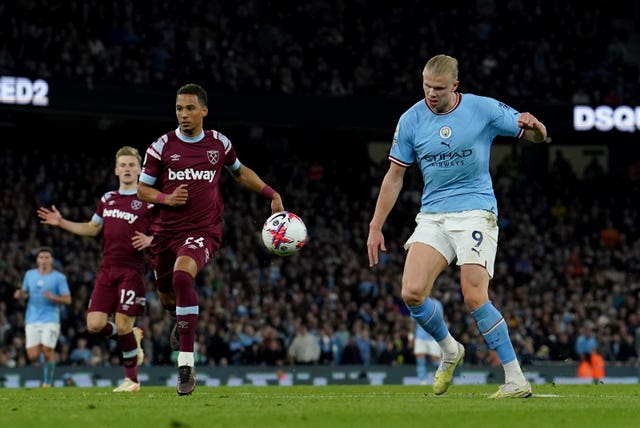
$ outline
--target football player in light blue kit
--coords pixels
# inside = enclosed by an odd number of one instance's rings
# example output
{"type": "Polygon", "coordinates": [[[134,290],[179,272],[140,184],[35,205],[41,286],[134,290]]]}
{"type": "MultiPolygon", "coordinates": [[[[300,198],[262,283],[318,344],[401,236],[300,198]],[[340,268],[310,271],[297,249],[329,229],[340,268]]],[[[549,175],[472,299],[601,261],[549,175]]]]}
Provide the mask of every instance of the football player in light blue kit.
{"type": "Polygon", "coordinates": [[[55,357],[54,352],[60,333],[60,304],[71,304],[70,290],[66,276],[53,268],[53,250],[48,247],[41,247],[36,252],[36,258],[37,268],[28,270],[25,274],[22,287],[14,292],[14,298],[21,300],[28,297],[25,319],[25,335],[27,356],[32,363],[37,362],[41,354],[44,356],[44,375],[42,387],[52,387],[55,365],[55,357]]]}
{"type": "Polygon", "coordinates": [[[389,155],[390,165],[382,183],[369,229],[367,245],[370,265],[378,264],[379,250],[386,251],[382,228],[401,191],[405,170],[416,162],[422,172],[424,183],[420,211],[416,217],[416,228],[405,244],[407,251],[402,281],[402,298],[416,321],[437,340],[444,354],[434,377],[433,388],[435,395],[444,394],[452,382],[455,369],[464,357],[464,347],[452,337],[440,312],[429,297],[436,279],[454,259],[460,268],[461,290],[464,300],[487,344],[500,357],[505,373],[505,382],[491,398],[522,398],[531,396],[531,387],[522,372],[509,336],[507,324],[488,296],[489,282],[493,275],[498,235],[497,217],[498,210],[489,170],[490,147],[495,136],[509,136],[534,142],[544,142],[547,136],[546,126],[528,112],[521,113],[494,99],[458,92],[458,61],[446,55],[437,55],[428,61],[422,72],[424,97],[402,114],[397,125],[389,155]]]}

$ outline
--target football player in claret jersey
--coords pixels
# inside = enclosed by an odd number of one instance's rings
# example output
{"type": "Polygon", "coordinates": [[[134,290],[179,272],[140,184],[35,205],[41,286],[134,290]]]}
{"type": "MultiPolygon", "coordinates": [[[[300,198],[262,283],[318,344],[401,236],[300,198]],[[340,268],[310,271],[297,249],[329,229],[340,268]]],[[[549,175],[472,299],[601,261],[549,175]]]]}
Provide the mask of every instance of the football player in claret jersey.
{"type": "Polygon", "coordinates": [[[217,130],[204,130],[203,125],[208,112],[206,91],[200,85],[187,84],[178,89],[175,100],[175,111],[179,127],[163,135],[151,144],[146,152],[138,187],[138,195],[142,200],[155,204],[155,212],[151,228],[153,237],[151,253],[158,294],[165,309],[176,318],[175,332],[179,335],[177,394],[190,395],[196,387],[194,360],[194,348],[199,309],[198,295],[195,289],[195,278],[221,246],[223,229],[222,221],[223,203],[220,188],[220,174],[226,169],[240,185],[263,196],[269,201],[271,213],[285,210],[280,195],[269,186],[249,167],[241,163],[230,140],[217,130]]]}
{"type": "Polygon", "coordinates": [[[42,354],[44,360],[43,368],[44,374],[42,388],[53,387],[55,364],[55,350],[60,333],[60,304],[70,305],[71,297],[68,282],[65,275],[54,268],[54,259],[53,250],[49,247],[42,247],[36,250],[36,258],[37,268],[29,269],[24,275],[22,288],[14,291],[14,298],[21,300],[28,298],[25,319],[25,342],[28,359],[33,363],[37,363],[42,354]]]}
{"type": "Polygon", "coordinates": [[[422,72],[424,97],[400,115],[389,153],[389,168],[382,182],[369,228],[367,244],[370,266],[379,263],[378,250],[386,251],[382,227],[401,191],[405,172],[414,163],[420,168],[424,182],[420,212],[416,215],[416,229],[404,244],[407,251],[402,281],[402,297],[415,321],[437,340],[443,354],[433,382],[433,390],[436,395],[444,394],[452,383],[455,368],[464,360],[464,346],[453,338],[448,329],[441,311],[430,297],[435,280],[455,260],[460,269],[460,286],[464,301],[488,346],[496,352],[504,366],[505,382],[491,398],[525,398],[532,395],[532,390],[519,365],[506,323],[502,315],[489,299],[489,282],[493,278],[498,235],[497,215],[498,210],[489,169],[491,143],[498,136],[513,137],[535,142],[544,142],[548,136],[545,125],[529,112],[520,112],[493,98],[458,92],[458,61],[449,55],[437,55],[428,60],[422,72]]]}
{"type": "Polygon", "coordinates": [[[91,295],[86,322],[88,330],[92,334],[109,337],[115,336],[122,353],[124,369],[124,380],[113,392],[134,392],[139,390],[138,367],[144,360],[144,354],[141,342],[143,335],[142,329],[135,326],[136,318],[144,314],[146,305],[146,277],[148,265],[144,250],[149,247],[152,237],[149,233],[153,204],[141,201],[137,195],[138,178],[141,172],[141,155],[135,147],[125,146],[117,151],[115,157],[115,174],[119,180],[119,189],[106,192],[100,199],[96,210],[89,222],[76,222],[65,219],[54,205],[50,209],[42,207],[37,210],[42,223],[56,226],[75,234],[85,236],[96,236],[102,231],[102,260],[91,295]],[[115,322],[108,320],[113,313],[115,322]]]}

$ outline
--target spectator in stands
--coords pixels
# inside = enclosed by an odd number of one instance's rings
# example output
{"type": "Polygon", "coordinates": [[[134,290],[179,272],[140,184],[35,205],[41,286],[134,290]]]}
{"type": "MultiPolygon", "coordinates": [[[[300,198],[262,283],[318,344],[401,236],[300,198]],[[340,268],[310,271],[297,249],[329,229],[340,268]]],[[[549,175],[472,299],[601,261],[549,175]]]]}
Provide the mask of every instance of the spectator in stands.
{"type": "Polygon", "coordinates": [[[310,332],[306,323],[301,321],[298,326],[296,334],[288,348],[287,353],[290,363],[294,364],[303,365],[316,364],[319,360],[321,351],[318,342],[318,338],[310,332]]]}
{"type": "Polygon", "coordinates": [[[69,356],[69,359],[73,365],[90,365],[91,360],[92,356],[91,351],[88,346],[88,342],[87,338],[81,336],[77,338],[76,345],[72,350],[69,356]]]}
{"type": "Polygon", "coordinates": [[[596,351],[598,347],[598,342],[595,336],[594,327],[590,323],[586,323],[581,329],[580,335],[577,338],[575,346],[575,351],[581,358],[586,355],[589,355],[596,351]]]}
{"type": "Polygon", "coordinates": [[[321,351],[319,362],[321,364],[325,364],[329,365],[333,364],[334,360],[334,349],[335,345],[333,335],[332,337],[333,329],[329,326],[323,326],[318,331],[319,344],[321,351]]]}
{"type": "Polygon", "coordinates": [[[261,364],[265,364],[269,366],[281,366],[285,363],[287,355],[285,345],[281,338],[278,335],[276,330],[271,326],[263,326],[261,337],[262,337],[259,350],[259,360],[261,364]]]}
{"type": "Polygon", "coordinates": [[[362,365],[364,361],[361,355],[360,347],[358,345],[355,336],[350,336],[348,343],[344,347],[341,354],[340,364],[345,365],[362,365]]]}

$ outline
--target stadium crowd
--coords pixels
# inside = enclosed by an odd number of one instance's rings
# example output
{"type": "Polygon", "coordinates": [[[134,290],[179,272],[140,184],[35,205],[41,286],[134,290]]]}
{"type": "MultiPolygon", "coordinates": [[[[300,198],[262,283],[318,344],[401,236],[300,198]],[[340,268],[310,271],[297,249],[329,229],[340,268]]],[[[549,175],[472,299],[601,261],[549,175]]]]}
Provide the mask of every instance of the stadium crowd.
{"type": "MultiPolygon", "coordinates": [[[[280,188],[286,207],[300,214],[309,227],[309,242],[301,252],[287,259],[269,255],[262,246],[259,235],[262,222],[268,215],[254,195],[237,192],[226,197],[224,242],[221,251],[197,279],[201,305],[197,341],[198,365],[373,364],[411,364],[414,360],[407,340],[413,326],[400,296],[400,281],[404,257],[401,247],[411,228],[418,205],[419,176],[410,174],[395,214],[390,217],[386,233],[388,250],[378,268],[369,269],[366,259],[367,220],[372,208],[372,198],[385,167],[362,156],[362,167],[356,175],[346,164],[334,159],[306,159],[294,154],[276,163],[260,154],[264,176],[280,188]]],[[[518,356],[524,365],[542,361],[579,362],[580,354],[596,348],[610,364],[637,364],[640,344],[640,240],[638,213],[639,181],[607,174],[591,165],[583,174],[558,161],[534,178],[527,174],[521,157],[506,157],[495,172],[495,185],[500,208],[501,242],[490,292],[508,320],[518,356]]],[[[0,157],[0,168],[6,173],[0,177],[0,250],[3,255],[0,271],[0,365],[21,366],[27,364],[24,348],[24,309],[11,295],[20,284],[25,270],[33,265],[32,250],[40,245],[51,245],[57,253],[57,267],[69,277],[73,303],[64,309],[59,347],[59,364],[117,365],[120,357],[115,344],[88,334],[84,322],[93,279],[99,265],[100,240],[83,238],[38,224],[36,208],[55,204],[67,218],[88,218],[94,210],[95,196],[114,186],[110,155],[88,157],[76,152],[58,153],[43,149],[28,150],[13,148],[0,157]]],[[[453,266],[438,279],[436,294],[446,307],[450,329],[467,346],[467,364],[498,364],[464,309],[453,266]]],[[[146,315],[138,321],[145,332],[144,345],[147,365],[171,364],[173,357],[168,341],[171,324],[159,302],[149,274],[146,315]]],[[[223,183],[222,189],[233,193],[234,183],[223,183]]]]}
{"type": "Polygon", "coordinates": [[[418,0],[409,0],[392,5],[362,1],[316,0],[310,2],[249,0],[231,2],[194,0],[185,8],[178,2],[148,0],[132,2],[99,0],[51,2],[41,0],[0,4],[0,75],[85,81],[88,88],[106,82],[129,85],[176,87],[189,80],[201,83],[210,91],[337,96],[357,94],[414,95],[420,93],[419,71],[428,57],[442,52],[464,59],[462,90],[482,94],[518,104],[572,102],[583,104],[623,104],[640,102],[640,73],[634,56],[640,12],[637,2],[621,0],[605,7],[586,5],[583,1],[541,2],[477,0],[434,8],[418,0]]]}

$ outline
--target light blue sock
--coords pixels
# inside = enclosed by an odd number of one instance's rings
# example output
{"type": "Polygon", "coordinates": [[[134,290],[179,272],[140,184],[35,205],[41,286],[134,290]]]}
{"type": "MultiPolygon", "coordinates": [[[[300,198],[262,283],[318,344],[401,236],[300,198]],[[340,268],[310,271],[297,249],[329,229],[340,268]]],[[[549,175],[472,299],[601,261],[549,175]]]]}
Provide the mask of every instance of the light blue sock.
{"type": "Polygon", "coordinates": [[[515,352],[509,336],[508,327],[501,313],[493,306],[491,300],[474,311],[473,310],[472,314],[483,337],[489,348],[495,350],[503,365],[516,359],[515,352]]]}
{"type": "Polygon", "coordinates": [[[420,381],[425,380],[427,375],[427,370],[426,357],[416,357],[416,370],[417,376],[420,381]]]}
{"type": "Polygon", "coordinates": [[[48,361],[50,362],[46,362],[43,366],[44,372],[44,384],[48,384],[53,386],[53,381],[55,365],[55,361],[48,361]]]}
{"type": "Polygon", "coordinates": [[[443,340],[449,333],[443,318],[443,314],[439,311],[438,311],[436,306],[430,298],[427,298],[422,304],[412,307],[408,307],[412,318],[426,331],[432,335],[437,341],[443,340]]]}

